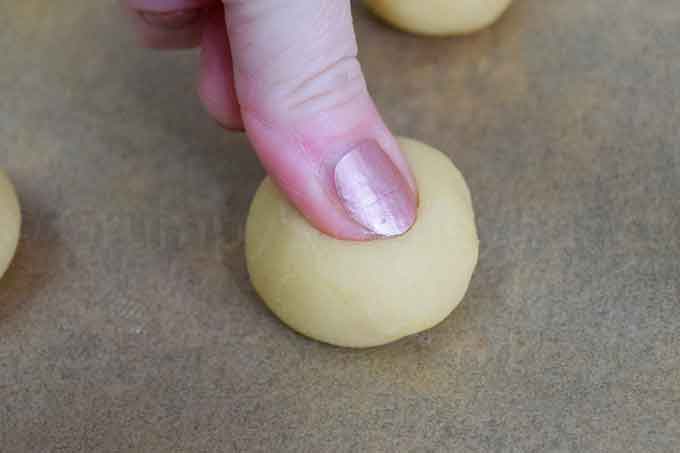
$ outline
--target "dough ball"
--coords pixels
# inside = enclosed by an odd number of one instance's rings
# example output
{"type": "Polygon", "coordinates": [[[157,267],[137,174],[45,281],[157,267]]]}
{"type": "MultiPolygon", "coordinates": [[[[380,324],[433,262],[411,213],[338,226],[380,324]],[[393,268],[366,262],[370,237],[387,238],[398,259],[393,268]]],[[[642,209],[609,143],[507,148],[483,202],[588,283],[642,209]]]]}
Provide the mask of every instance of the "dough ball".
{"type": "Polygon", "coordinates": [[[472,33],[490,25],[495,22],[510,5],[511,0],[365,0],[368,7],[377,15],[394,26],[405,31],[426,35],[454,35],[472,33]]]}
{"type": "Polygon", "coordinates": [[[478,258],[478,242],[470,194],[462,175],[445,155],[428,146],[412,140],[403,139],[399,141],[410,163],[419,188],[419,204],[417,221],[406,234],[398,237],[363,242],[337,240],[318,231],[286,200],[268,177],[261,185],[251,205],[246,227],[246,256],[248,269],[255,288],[268,307],[287,325],[306,336],[338,346],[367,347],[385,344],[432,327],[446,318],[462,299],[467,289],[478,258]]]}
{"type": "Polygon", "coordinates": [[[18,200],[14,188],[6,175],[0,169],[0,278],[5,273],[15,253],[19,239],[21,214],[18,200]]]}

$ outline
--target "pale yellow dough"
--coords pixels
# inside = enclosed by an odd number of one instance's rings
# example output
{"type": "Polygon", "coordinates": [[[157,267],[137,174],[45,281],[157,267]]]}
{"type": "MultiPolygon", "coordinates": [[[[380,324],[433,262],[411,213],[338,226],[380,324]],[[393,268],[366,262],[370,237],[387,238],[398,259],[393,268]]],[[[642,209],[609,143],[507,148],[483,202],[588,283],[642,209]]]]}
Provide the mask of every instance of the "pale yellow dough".
{"type": "Polygon", "coordinates": [[[510,5],[511,0],[365,0],[366,4],[375,14],[396,27],[409,32],[426,35],[438,35],[442,36],[472,33],[490,25],[495,22],[510,5]]]}
{"type": "Polygon", "coordinates": [[[5,273],[15,253],[19,239],[21,218],[19,203],[14,189],[8,177],[0,169],[0,278],[5,273]]]}
{"type": "Polygon", "coordinates": [[[407,233],[399,237],[365,242],[343,241],[324,235],[310,225],[285,199],[269,178],[264,180],[257,192],[251,206],[246,228],[246,259],[253,285],[268,307],[285,323],[298,332],[324,342],[346,347],[367,347],[385,344],[432,327],[447,317],[465,295],[478,257],[478,240],[469,190],[461,174],[445,155],[424,144],[408,139],[401,139],[400,143],[410,163],[418,185],[420,199],[417,221],[407,233]]]}

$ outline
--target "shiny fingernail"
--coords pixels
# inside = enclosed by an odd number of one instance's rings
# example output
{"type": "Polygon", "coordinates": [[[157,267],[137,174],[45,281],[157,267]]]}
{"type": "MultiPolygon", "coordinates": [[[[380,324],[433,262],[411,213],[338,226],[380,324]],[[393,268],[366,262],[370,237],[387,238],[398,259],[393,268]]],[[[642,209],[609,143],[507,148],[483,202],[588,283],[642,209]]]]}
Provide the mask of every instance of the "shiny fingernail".
{"type": "Polygon", "coordinates": [[[336,191],[345,209],[354,220],[375,234],[387,237],[400,235],[408,231],[415,221],[417,213],[417,198],[404,177],[389,157],[375,141],[367,141],[359,144],[342,157],[335,167],[334,175],[336,191]]]}
{"type": "Polygon", "coordinates": [[[159,12],[143,11],[139,12],[140,17],[147,23],[153,26],[174,29],[180,29],[193,24],[197,21],[201,14],[201,9],[190,9],[188,10],[183,10],[167,12],[159,12]]]}

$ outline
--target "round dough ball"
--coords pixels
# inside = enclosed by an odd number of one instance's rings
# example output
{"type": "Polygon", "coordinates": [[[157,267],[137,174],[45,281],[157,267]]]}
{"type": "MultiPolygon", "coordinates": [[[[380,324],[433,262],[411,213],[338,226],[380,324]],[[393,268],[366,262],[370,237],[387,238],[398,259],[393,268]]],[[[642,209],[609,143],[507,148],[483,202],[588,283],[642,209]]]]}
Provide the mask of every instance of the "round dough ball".
{"type": "Polygon", "coordinates": [[[14,189],[8,177],[0,169],[0,277],[3,276],[15,254],[19,239],[21,218],[19,203],[14,189]]]}
{"type": "Polygon", "coordinates": [[[438,35],[442,36],[472,33],[490,25],[495,22],[510,5],[511,0],[365,0],[368,7],[377,15],[394,26],[405,31],[426,35],[438,35]]]}
{"type": "Polygon", "coordinates": [[[409,161],[419,188],[418,218],[412,228],[402,236],[370,241],[342,241],[319,232],[287,201],[268,177],[261,185],[252,203],[246,227],[246,255],[248,270],[255,288],[268,307],[285,323],[298,332],[318,340],[339,346],[367,347],[385,344],[432,327],[447,317],[462,299],[467,289],[478,258],[478,242],[470,194],[462,175],[445,155],[424,144],[409,139],[400,139],[401,147],[409,161]]]}

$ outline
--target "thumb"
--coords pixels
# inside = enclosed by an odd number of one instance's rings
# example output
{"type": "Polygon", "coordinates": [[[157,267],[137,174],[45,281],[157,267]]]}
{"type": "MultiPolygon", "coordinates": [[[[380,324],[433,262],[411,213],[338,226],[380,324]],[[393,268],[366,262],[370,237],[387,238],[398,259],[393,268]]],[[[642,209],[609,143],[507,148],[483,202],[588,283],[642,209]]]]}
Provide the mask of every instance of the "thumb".
{"type": "Polygon", "coordinates": [[[246,131],[263,165],[279,187],[306,218],[321,231],[338,238],[358,240],[399,235],[407,231],[415,221],[417,205],[416,187],[407,163],[396,141],[383,122],[368,92],[359,63],[349,0],[225,0],[226,20],[233,61],[235,87],[246,131]]]}

